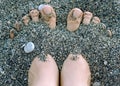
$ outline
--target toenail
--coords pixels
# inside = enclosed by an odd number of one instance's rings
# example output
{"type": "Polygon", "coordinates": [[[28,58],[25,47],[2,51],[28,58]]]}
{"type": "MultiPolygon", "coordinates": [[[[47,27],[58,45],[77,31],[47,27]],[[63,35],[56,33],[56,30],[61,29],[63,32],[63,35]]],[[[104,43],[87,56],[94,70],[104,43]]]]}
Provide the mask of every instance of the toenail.
{"type": "Polygon", "coordinates": [[[83,24],[87,25],[91,23],[90,22],[92,18],[93,14],[91,12],[85,11],[87,12],[84,12],[83,24]]]}
{"type": "Polygon", "coordinates": [[[39,15],[39,11],[36,9],[34,9],[30,11],[30,15],[32,18],[40,16],[39,15]]]}
{"type": "Polygon", "coordinates": [[[28,24],[30,20],[28,13],[27,15],[23,16],[22,20],[25,25],[29,25],[28,24]]]}
{"type": "Polygon", "coordinates": [[[11,29],[10,32],[10,37],[12,40],[15,36],[15,32],[14,29],[11,29]]]}
{"type": "Polygon", "coordinates": [[[16,21],[14,25],[14,28],[18,31],[20,31],[21,24],[17,21],[16,21]]]}
{"type": "Polygon", "coordinates": [[[44,5],[43,12],[48,15],[49,15],[53,12],[52,11],[51,7],[46,5],[45,7],[44,5]]]}
{"type": "Polygon", "coordinates": [[[95,17],[97,16],[93,17],[92,22],[96,24],[100,23],[100,21],[99,17],[95,17]]]}
{"type": "Polygon", "coordinates": [[[87,11],[88,12],[84,12],[84,18],[92,18],[93,14],[92,13],[87,11]]]}
{"type": "Polygon", "coordinates": [[[77,9],[73,11],[73,17],[78,18],[82,15],[82,11],[78,9],[77,9]]]}

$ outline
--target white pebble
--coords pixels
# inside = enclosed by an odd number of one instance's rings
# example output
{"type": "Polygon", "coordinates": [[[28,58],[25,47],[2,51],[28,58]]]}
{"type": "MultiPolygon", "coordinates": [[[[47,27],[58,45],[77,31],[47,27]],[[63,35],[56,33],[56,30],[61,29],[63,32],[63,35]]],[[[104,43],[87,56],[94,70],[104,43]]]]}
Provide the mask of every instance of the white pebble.
{"type": "Polygon", "coordinates": [[[107,65],[107,61],[104,61],[104,65],[107,65]]]}
{"type": "Polygon", "coordinates": [[[38,10],[42,10],[44,8],[45,4],[41,4],[40,6],[39,4],[38,10]]]}
{"type": "Polygon", "coordinates": [[[33,51],[35,47],[33,43],[34,42],[29,42],[25,45],[24,50],[26,53],[29,53],[33,51]]]}

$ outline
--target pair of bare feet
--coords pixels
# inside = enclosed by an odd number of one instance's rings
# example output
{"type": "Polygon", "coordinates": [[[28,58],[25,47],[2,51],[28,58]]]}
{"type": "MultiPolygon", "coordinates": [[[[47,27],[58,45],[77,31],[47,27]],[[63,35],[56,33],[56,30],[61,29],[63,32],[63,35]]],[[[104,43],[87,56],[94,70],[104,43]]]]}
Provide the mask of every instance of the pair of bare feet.
{"type": "MultiPolygon", "coordinates": [[[[28,13],[30,14],[26,15],[22,18],[25,25],[29,25],[28,24],[30,20],[30,16],[32,20],[32,21],[37,22],[39,21],[39,19],[43,20],[47,25],[48,23],[48,25],[51,29],[55,29],[56,25],[56,14],[52,6],[48,5],[40,5],[37,11],[37,9],[33,9],[28,13]],[[40,15],[40,19],[39,17],[40,15]]],[[[93,14],[92,13],[88,11],[84,12],[78,8],[73,8],[69,13],[67,19],[67,29],[70,31],[74,31],[78,29],[81,23],[85,24],[86,25],[90,24],[92,22],[96,24],[100,23],[100,19],[99,18],[95,16],[93,18],[93,14]]]]}
{"type": "Polygon", "coordinates": [[[31,86],[60,86],[58,85],[65,86],[90,86],[91,75],[88,63],[86,61],[83,57],[84,56],[77,54],[79,55],[76,55],[70,54],[64,62],[63,65],[62,69],[59,75],[59,71],[55,61],[54,60],[51,55],[48,54],[46,57],[46,61],[44,62],[42,61],[37,57],[34,59],[29,70],[28,77],[28,85],[31,86]]]}
{"type": "MultiPolygon", "coordinates": [[[[62,69],[59,77],[59,73],[58,68],[56,63],[52,57],[52,56],[48,54],[45,62],[42,61],[37,57],[34,59],[29,70],[28,77],[28,82],[29,86],[58,86],[59,84],[62,86],[90,86],[91,73],[90,72],[89,66],[85,59],[84,59],[82,55],[76,55],[70,54],[64,62],[62,69]]],[[[25,15],[23,18],[23,21],[25,25],[29,25],[28,24],[31,16],[32,21],[37,22],[41,19],[46,23],[48,24],[48,25],[51,29],[55,29],[56,25],[56,14],[53,8],[49,5],[40,5],[39,7],[39,11],[36,9],[31,10],[29,13],[29,15],[25,15]],[[39,17],[40,15],[40,19],[39,17]]],[[[87,11],[88,12],[83,12],[78,8],[73,8],[69,13],[67,19],[67,29],[70,31],[74,31],[78,29],[81,23],[81,22],[86,25],[90,24],[92,22],[96,24],[100,23],[100,19],[97,17],[93,17],[93,15],[92,13],[87,11]]]]}

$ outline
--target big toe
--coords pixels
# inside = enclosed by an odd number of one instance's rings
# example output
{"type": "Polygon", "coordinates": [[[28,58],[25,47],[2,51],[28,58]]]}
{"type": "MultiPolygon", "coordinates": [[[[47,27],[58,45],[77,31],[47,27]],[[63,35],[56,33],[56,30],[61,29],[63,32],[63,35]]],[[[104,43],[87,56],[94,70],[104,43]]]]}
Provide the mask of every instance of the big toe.
{"type": "Polygon", "coordinates": [[[82,20],[83,13],[79,8],[75,8],[71,10],[68,15],[67,20],[67,29],[70,31],[74,31],[78,29],[80,24],[82,20]]]}

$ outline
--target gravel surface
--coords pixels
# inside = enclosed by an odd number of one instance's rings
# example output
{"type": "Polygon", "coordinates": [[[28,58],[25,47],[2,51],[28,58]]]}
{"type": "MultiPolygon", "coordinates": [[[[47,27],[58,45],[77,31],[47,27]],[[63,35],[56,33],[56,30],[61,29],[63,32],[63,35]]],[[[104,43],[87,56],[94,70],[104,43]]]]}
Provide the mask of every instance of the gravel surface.
{"type": "Polygon", "coordinates": [[[62,65],[67,56],[71,53],[75,54],[78,53],[83,55],[89,63],[92,75],[92,81],[91,85],[94,86],[120,86],[120,0],[53,0],[49,3],[48,4],[52,5],[56,12],[57,16],[57,26],[55,30],[50,30],[48,26],[41,21],[37,23],[30,21],[29,25],[25,26],[22,22],[22,16],[28,13],[30,9],[35,8],[39,8],[37,7],[41,4],[47,4],[42,0],[0,0],[0,11],[1,9],[0,16],[0,86],[27,86],[28,75],[27,74],[31,63],[35,56],[39,56],[41,60],[45,60],[45,56],[47,53],[51,54],[57,63],[60,71],[62,66],[62,65]],[[93,24],[87,25],[83,25],[81,24],[78,30],[74,32],[69,32],[66,28],[66,19],[69,11],[74,7],[78,7],[84,11],[91,11],[95,16],[99,16],[101,20],[102,23],[101,23],[97,25],[93,24]],[[24,50],[23,46],[29,42],[33,42],[35,44],[35,48],[33,52],[29,53],[25,53],[24,50]],[[21,27],[20,31],[16,31],[14,27],[14,23],[17,21],[21,23],[21,27]],[[15,37],[14,39],[10,39],[9,34],[11,33],[9,33],[11,29],[14,29],[15,33],[15,37]],[[113,32],[111,37],[109,31],[113,32]]]}

